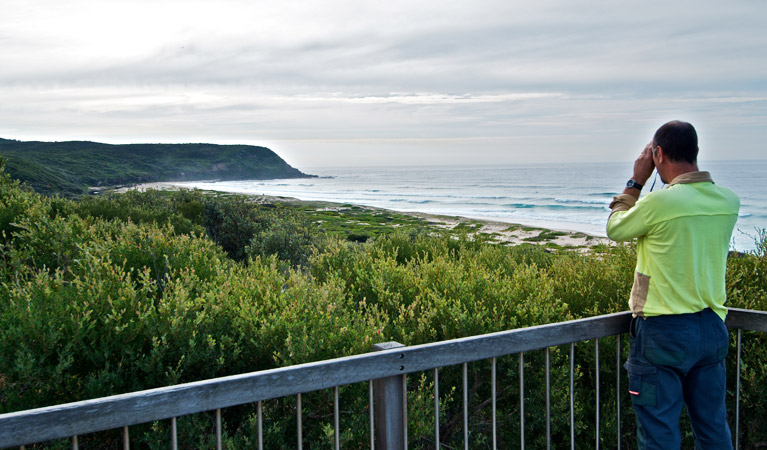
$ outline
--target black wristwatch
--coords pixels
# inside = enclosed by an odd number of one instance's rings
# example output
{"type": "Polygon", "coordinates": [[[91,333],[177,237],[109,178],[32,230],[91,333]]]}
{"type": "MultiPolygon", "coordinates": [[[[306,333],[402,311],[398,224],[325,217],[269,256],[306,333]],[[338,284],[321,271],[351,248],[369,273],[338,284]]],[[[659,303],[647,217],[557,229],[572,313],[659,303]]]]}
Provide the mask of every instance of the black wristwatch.
{"type": "Polygon", "coordinates": [[[643,188],[643,185],[639,183],[632,179],[631,179],[626,183],[626,187],[629,188],[634,188],[640,190],[643,188]]]}

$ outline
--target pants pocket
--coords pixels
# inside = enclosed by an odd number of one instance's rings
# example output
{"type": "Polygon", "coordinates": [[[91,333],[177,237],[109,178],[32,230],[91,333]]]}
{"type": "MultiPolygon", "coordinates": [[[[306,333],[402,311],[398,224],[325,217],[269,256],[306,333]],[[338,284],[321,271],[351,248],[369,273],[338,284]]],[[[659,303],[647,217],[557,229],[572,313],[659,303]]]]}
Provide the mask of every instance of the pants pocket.
{"type": "Polygon", "coordinates": [[[629,391],[633,405],[644,406],[656,406],[657,402],[656,384],[657,378],[657,369],[651,365],[627,361],[624,365],[628,373],[629,381],[629,391]]]}
{"type": "Polygon", "coordinates": [[[679,366],[683,364],[687,357],[687,352],[700,337],[693,335],[688,327],[683,325],[677,324],[670,325],[663,320],[666,318],[653,318],[647,320],[641,331],[642,337],[641,355],[649,362],[656,365],[671,366],[679,366]]]}

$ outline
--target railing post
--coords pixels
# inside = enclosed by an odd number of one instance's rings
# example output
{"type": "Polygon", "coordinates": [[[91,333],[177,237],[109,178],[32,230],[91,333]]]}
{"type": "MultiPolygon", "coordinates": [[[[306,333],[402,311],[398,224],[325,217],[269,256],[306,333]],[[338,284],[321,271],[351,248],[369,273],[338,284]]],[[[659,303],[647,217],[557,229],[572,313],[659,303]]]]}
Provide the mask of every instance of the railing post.
{"type": "MultiPolygon", "coordinates": [[[[404,386],[402,375],[396,375],[374,380],[374,390],[375,400],[374,404],[375,416],[375,446],[377,450],[401,450],[406,448],[406,437],[404,433],[405,409],[404,386]]],[[[404,347],[404,345],[396,342],[387,342],[374,345],[374,350],[378,351],[404,347]]]]}

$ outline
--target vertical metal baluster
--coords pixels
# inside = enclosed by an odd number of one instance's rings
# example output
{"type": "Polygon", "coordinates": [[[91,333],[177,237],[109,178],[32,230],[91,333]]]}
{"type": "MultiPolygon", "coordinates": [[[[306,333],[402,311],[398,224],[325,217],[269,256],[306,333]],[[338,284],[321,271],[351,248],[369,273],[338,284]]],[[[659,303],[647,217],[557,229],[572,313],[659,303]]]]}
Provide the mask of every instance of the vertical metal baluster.
{"type": "Polygon", "coordinates": [[[123,426],[123,449],[125,450],[129,450],[130,448],[129,430],[127,426],[123,426]]]}
{"type": "Polygon", "coordinates": [[[736,450],[740,448],[739,445],[740,425],[739,421],[740,417],[740,402],[741,368],[741,342],[742,330],[738,328],[737,333],[737,365],[736,372],[737,370],[736,381],[736,406],[735,447],[736,450]]]}
{"type": "Polygon", "coordinates": [[[334,390],[334,437],[335,449],[338,450],[340,449],[340,438],[339,415],[339,387],[335,385],[334,390]]]}
{"type": "Polygon", "coordinates": [[[408,425],[407,392],[407,374],[402,374],[403,381],[402,385],[403,387],[403,391],[402,395],[403,401],[403,440],[404,450],[408,450],[408,425]]]}
{"type": "Polygon", "coordinates": [[[617,426],[617,450],[621,450],[621,370],[622,350],[621,346],[622,342],[622,335],[618,334],[617,337],[617,353],[616,358],[617,362],[616,366],[616,384],[617,426]]]}
{"type": "Polygon", "coordinates": [[[369,432],[370,440],[370,449],[373,450],[375,449],[375,433],[374,428],[375,424],[374,413],[374,387],[373,380],[369,380],[369,420],[370,428],[369,432]]]}
{"type": "Polygon", "coordinates": [[[177,431],[177,421],[176,417],[173,417],[171,421],[171,441],[172,450],[177,450],[178,448],[177,431]]]}
{"type": "Polygon", "coordinates": [[[574,411],[574,350],[575,344],[571,342],[570,351],[570,409],[571,439],[571,449],[574,450],[575,446],[574,438],[575,434],[574,411]]]}
{"type": "Polygon", "coordinates": [[[440,436],[439,401],[439,383],[438,368],[434,368],[434,403],[435,425],[435,449],[439,450],[440,446],[440,436]]]}
{"type": "Polygon", "coordinates": [[[551,428],[550,389],[550,348],[547,347],[545,350],[545,368],[546,372],[545,376],[546,390],[546,446],[547,450],[550,450],[551,446],[551,428]]]}
{"type": "Polygon", "coordinates": [[[464,432],[464,446],[465,450],[469,450],[468,429],[468,384],[467,363],[463,363],[463,398],[464,432]]]}
{"type": "Polygon", "coordinates": [[[492,394],[491,392],[492,402],[492,446],[493,450],[497,450],[497,390],[496,367],[496,357],[492,358],[491,370],[492,370],[491,376],[492,394]]]}
{"type": "Polygon", "coordinates": [[[216,450],[222,450],[222,428],[221,413],[221,409],[217,408],[215,412],[216,432],[216,450]]]}
{"type": "Polygon", "coordinates": [[[599,343],[599,338],[595,338],[595,347],[596,357],[595,361],[596,369],[596,415],[596,450],[599,450],[600,446],[600,376],[599,343]]]}
{"type": "Polygon", "coordinates": [[[258,444],[258,449],[263,450],[263,421],[262,402],[258,400],[257,405],[257,422],[258,444]]]}
{"type": "Polygon", "coordinates": [[[72,439],[72,449],[74,450],[78,450],[79,447],[78,442],[78,438],[77,436],[73,436],[72,439]]]}
{"type": "Polygon", "coordinates": [[[524,412],[524,353],[520,351],[519,356],[519,364],[520,386],[520,435],[521,449],[525,449],[524,417],[525,413],[524,412]]]}
{"type": "Polygon", "coordinates": [[[302,440],[303,442],[302,435],[302,394],[298,392],[297,397],[297,407],[296,405],[297,413],[297,446],[298,450],[302,450],[302,440]]]}

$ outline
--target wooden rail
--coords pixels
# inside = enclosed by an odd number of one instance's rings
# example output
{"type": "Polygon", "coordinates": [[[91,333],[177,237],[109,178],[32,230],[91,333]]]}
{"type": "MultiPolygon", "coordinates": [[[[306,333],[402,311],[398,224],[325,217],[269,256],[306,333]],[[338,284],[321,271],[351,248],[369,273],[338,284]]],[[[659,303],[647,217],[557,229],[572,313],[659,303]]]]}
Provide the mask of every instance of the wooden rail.
{"type": "MultiPolygon", "coordinates": [[[[590,318],[543,325],[408,347],[395,348],[359,355],[207,380],[0,415],[0,448],[15,446],[80,435],[233,406],[319,390],[348,384],[437,368],[626,333],[631,319],[629,311],[590,318]]],[[[732,328],[767,332],[767,312],[731,309],[726,324],[732,328]]]]}

